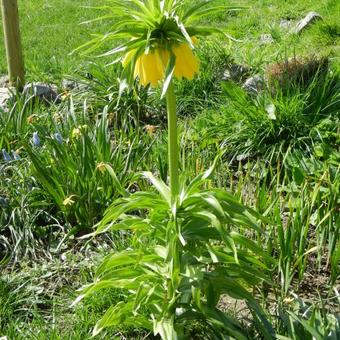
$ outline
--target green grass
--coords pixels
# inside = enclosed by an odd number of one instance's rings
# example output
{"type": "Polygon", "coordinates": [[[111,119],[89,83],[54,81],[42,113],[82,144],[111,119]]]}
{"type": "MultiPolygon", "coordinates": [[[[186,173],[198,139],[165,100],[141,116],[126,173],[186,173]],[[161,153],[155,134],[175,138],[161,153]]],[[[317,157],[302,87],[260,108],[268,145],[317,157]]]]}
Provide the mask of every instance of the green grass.
{"type": "MultiPolygon", "coordinates": [[[[23,48],[28,80],[39,80],[43,81],[47,80],[56,82],[79,67],[81,62],[86,62],[87,58],[81,58],[77,55],[69,55],[73,50],[88,40],[93,33],[104,33],[109,24],[103,25],[99,23],[83,25],[81,23],[96,17],[98,12],[92,9],[86,8],[86,6],[98,6],[98,1],[92,0],[77,0],[73,1],[65,0],[56,0],[50,1],[40,0],[30,1],[22,0],[18,2],[19,9],[22,40],[23,48]]],[[[3,46],[3,38],[1,33],[0,50],[0,74],[6,73],[6,67],[5,54],[3,46]]]]}
{"type": "MultiPolygon", "coordinates": [[[[237,62],[248,64],[256,69],[261,70],[265,63],[282,60],[285,56],[318,54],[329,55],[338,63],[339,59],[339,26],[337,15],[340,10],[339,2],[335,0],[324,0],[316,2],[311,0],[293,1],[239,0],[232,3],[247,6],[245,10],[232,15],[222,14],[213,19],[227,29],[231,35],[243,42],[231,45],[230,52],[237,62]],[[297,37],[279,28],[280,20],[285,19],[299,20],[311,10],[319,12],[325,20],[317,23],[297,37]],[[260,45],[260,37],[261,33],[272,33],[275,39],[275,43],[270,45],[260,45]]],[[[83,22],[98,17],[99,11],[85,7],[88,6],[99,6],[106,3],[93,0],[53,0],[49,1],[41,0],[30,1],[20,0],[19,5],[23,46],[27,72],[27,79],[32,80],[48,80],[57,82],[66,74],[73,74],[80,64],[89,60],[87,57],[69,54],[75,49],[90,39],[91,34],[104,33],[111,27],[109,22],[96,22],[84,25],[79,25],[83,22]]],[[[6,73],[6,63],[2,40],[0,40],[0,74],[6,73]]],[[[227,39],[223,42],[227,45],[227,39]]]]}
{"type": "MultiPolygon", "coordinates": [[[[43,339],[90,339],[93,325],[111,304],[125,298],[123,294],[115,290],[110,290],[88,300],[80,306],[72,307],[71,305],[77,296],[76,291],[80,285],[90,282],[94,263],[98,262],[100,255],[87,248],[86,255],[64,253],[63,260],[55,259],[51,261],[32,264],[21,263],[20,270],[10,274],[3,272],[0,281],[0,334],[12,339],[22,339],[26,338],[43,339]]],[[[101,335],[100,339],[109,339],[120,333],[126,336],[138,337],[144,335],[135,333],[133,328],[111,330],[101,335]]]]}
{"type": "Polygon", "coordinates": [[[338,61],[339,55],[338,44],[339,46],[339,25],[335,13],[340,12],[340,7],[339,2],[332,0],[325,0],[316,2],[312,0],[294,1],[249,1],[246,0],[237,2],[249,6],[249,10],[244,11],[233,17],[228,20],[226,26],[229,30],[231,34],[243,42],[239,44],[232,44],[231,53],[238,62],[247,64],[261,71],[265,64],[296,55],[302,56],[314,54],[319,55],[329,55],[338,61]],[[323,21],[317,22],[309,27],[299,35],[289,34],[289,30],[283,30],[280,26],[281,19],[292,20],[293,24],[304,17],[309,11],[314,11],[318,13],[323,17],[323,21]],[[261,43],[260,38],[261,34],[272,34],[274,40],[274,44],[265,44],[261,43]]]}

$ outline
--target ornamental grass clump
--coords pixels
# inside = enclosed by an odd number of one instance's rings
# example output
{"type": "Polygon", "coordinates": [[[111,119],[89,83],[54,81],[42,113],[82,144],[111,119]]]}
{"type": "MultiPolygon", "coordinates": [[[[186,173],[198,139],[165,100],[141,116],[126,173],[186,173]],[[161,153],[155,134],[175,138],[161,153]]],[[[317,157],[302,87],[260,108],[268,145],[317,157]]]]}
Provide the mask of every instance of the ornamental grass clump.
{"type": "Polygon", "coordinates": [[[146,329],[166,340],[183,339],[190,337],[188,330],[196,319],[208,338],[225,338],[228,334],[238,339],[248,339],[247,331],[240,322],[230,316],[219,308],[220,297],[226,294],[235,299],[242,299],[246,301],[264,338],[271,339],[274,333],[266,321],[263,313],[248,289],[268,279],[266,275],[272,262],[272,258],[252,241],[243,236],[247,228],[262,233],[258,222],[261,218],[256,212],[244,206],[224,190],[208,188],[207,181],[213,171],[214,167],[190,181],[179,175],[176,106],[173,78],[193,79],[199,71],[199,61],[195,55],[195,50],[200,38],[215,33],[224,33],[216,28],[198,26],[196,21],[201,18],[230,8],[226,6],[211,6],[212,1],[199,1],[188,7],[186,1],[166,0],[129,0],[125,1],[112,1],[112,11],[116,19],[115,31],[106,35],[102,41],[109,39],[126,39],[124,43],[110,51],[105,55],[122,54],[118,61],[123,63],[122,87],[132,84],[137,79],[142,86],[162,87],[162,97],[166,97],[168,116],[169,184],[158,179],[149,172],[141,173],[156,188],[147,192],[136,192],[113,202],[93,235],[109,231],[123,230],[131,232],[131,248],[109,255],[97,270],[94,283],[83,288],[77,301],[104,288],[123,289],[126,293],[126,299],[112,306],[94,328],[94,336],[106,327],[124,324],[146,329]]]}

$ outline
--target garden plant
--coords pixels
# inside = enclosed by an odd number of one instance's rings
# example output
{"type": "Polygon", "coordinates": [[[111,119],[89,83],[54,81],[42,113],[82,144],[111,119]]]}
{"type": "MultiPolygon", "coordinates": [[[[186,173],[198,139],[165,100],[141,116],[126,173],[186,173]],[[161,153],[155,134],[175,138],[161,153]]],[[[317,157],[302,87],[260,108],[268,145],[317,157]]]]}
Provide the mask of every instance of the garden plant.
{"type": "MultiPolygon", "coordinates": [[[[17,91],[7,87],[5,79],[0,82],[10,96],[0,103],[0,339],[272,339],[340,339],[340,122],[338,1],[208,0],[63,0],[63,6],[53,0],[18,0],[28,89],[47,84],[52,96],[29,90],[17,91]],[[311,11],[315,18],[298,33],[297,28],[311,11]]],[[[5,73],[5,57],[0,53],[0,72],[5,73]]]]}
{"type": "MultiPolygon", "coordinates": [[[[219,337],[228,334],[244,339],[241,325],[220,311],[217,305],[223,293],[239,299],[246,299],[265,330],[267,325],[259,306],[243,286],[245,283],[251,285],[267,278],[261,274],[261,258],[256,258],[258,253],[270,262],[271,258],[255,244],[243,236],[244,228],[260,229],[256,221],[261,218],[251,210],[242,205],[228,193],[212,188],[202,189],[214,168],[190,181],[179,174],[179,158],[175,91],[172,77],[192,80],[199,69],[199,61],[193,51],[198,38],[220,30],[194,26],[197,19],[226,7],[208,7],[210,2],[204,2],[185,8],[183,1],[168,1],[162,2],[150,0],[143,3],[135,1],[114,4],[113,10],[117,15],[125,13],[114,28],[113,38],[127,38],[128,42],[109,52],[111,54],[124,50],[123,67],[123,80],[131,84],[137,76],[142,86],[156,86],[162,84],[161,96],[165,96],[167,105],[168,130],[169,186],[148,172],[142,174],[153,184],[157,192],[138,192],[114,202],[108,209],[96,232],[122,229],[134,232],[132,249],[113,254],[106,258],[97,273],[95,283],[85,288],[82,296],[91,294],[106,287],[129,289],[128,301],[121,302],[111,307],[95,327],[94,335],[106,327],[123,323],[139,324],[166,339],[186,338],[185,330],[189,320],[202,320],[206,325],[207,331],[219,337]],[[230,232],[233,225],[239,227],[241,232],[230,232]],[[145,308],[150,311],[149,317],[139,312],[145,308]]],[[[270,338],[271,328],[264,333],[270,338]]]]}

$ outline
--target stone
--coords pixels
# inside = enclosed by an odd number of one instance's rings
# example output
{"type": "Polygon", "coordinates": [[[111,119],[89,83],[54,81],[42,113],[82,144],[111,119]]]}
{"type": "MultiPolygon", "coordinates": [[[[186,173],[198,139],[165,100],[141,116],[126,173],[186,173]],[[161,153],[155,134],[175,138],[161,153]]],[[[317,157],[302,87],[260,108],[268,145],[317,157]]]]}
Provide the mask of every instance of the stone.
{"type": "Polygon", "coordinates": [[[261,34],[260,39],[261,43],[266,44],[270,44],[274,42],[274,40],[271,34],[261,34]]]}
{"type": "Polygon", "coordinates": [[[285,29],[286,30],[290,29],[293,23],[293,21],[292,20],[282,19],[280,22],[279,26],[281,29],[285,29]]]}
{"type": "MultiPolygon", "coordinates": [[[[1,196],[0,197],[0,207],[5,208],[7,208],[9,206],[9,202],[8,198],[1,196]]],[[[0,340],[4,339],[2,338],[0,338],[0,340]]]]}
{"type": "Polygon", "coordinates": [[[226,69],[228,70],[225,70],[222,76],[222,80],[224,81],[227,81],[232,80],[232,76],[231,75],[230,70],[226,69]]]}
{"type": "Polygon", "coordinates": [[[264,87],[264,80],[260,75],[256,75],[251,77],[246,80],[242,88],[250,94],[257,95],[264,87]]]}
{"type": "Polygon", "coordinates": [[[61,83],[61,86],[63,90],[71,90],[75,88],[76,84],[74,81],[67,79],[63,79],[61,83]]]}
{"type": "Polygon", "coordinates": [[[75,91],[76,92],[87,91],[89,90],[89,86],[86,84],[75,80],[67,79],[63,79],[61,83],[61,87],[63,91],[67,92],[71,92],[75,91]]]}
{"type": "Polygon", "coordinates": [[[302,32],[302,31],[313,23],[318,20],[322,20],[322,16],[315,12],[309,12],[303,19],[299,21],[293,29],[292,32],[298,34],[302,32]]]}
{"type": "Polygon", "coordinates": [[[246,77],[251,73],[251,71],[250,67],[243,65],[232,63],[229,67],[224,73],[222,79],[222,80],[227,81],[229,80],[240,81],[246,77]]]}
{"type": "Polygon", "coordinates": [[[9,85],[9,77],[6,75],[2,76],[0,78],[0,86],[1,88],[6,87],[10,86],[9,85]]]}
{"type": "Polygon", "coordinates": [[[0,109],[4,109],[3,110],[6,108],[6,104],[8,100],[12,97],[13,93],[10,88],[4,87],[2,88],[0,88],[0,109]]]}
{"type": "Polygon", "coordinates": [[[52,84],[47,84],[39,82],[32,82],[34,83],[30,83],[26,84],[23,90],[23,93],[29,96],[32,95],[46,102],[50,103],[54,103],[59,101],[58,90],[57,86],[52,84]]]}
{"type": "Polygon", "coordinates": [[[73,90],[77,90],[81,88],[81,84],[80,84],[76,81],[69,79],[63,79],[61,83],[62,89],[68,91],[73,90]]]}

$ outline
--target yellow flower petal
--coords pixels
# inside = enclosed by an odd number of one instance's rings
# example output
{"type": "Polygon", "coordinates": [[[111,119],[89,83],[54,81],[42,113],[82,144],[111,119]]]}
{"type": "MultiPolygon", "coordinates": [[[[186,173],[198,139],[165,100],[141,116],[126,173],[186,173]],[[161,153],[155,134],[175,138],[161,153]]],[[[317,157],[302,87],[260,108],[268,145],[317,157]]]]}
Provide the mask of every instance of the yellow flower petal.
{"type": "Polygon", "coordinates": [[[181,44],[173,48],[173,51],[176,57],[176,61],[174,74],[178,79],[183,77],[191,80],[199,70],[199,61],[197,57],[196,57],[191,49],[188,44],[181,44]]]}
{"type": "Polygon", "coordinates": [[[147,84],[151,83],[151,86],[157,86],[157,84],[160,79],[160,75],[157,69],[157,57],[154,51],[144,55],[143,58],[143,66],[145,73],[145,79],[147,83],[147,84]]]}
{"type": "Polygon", "coordinates": [[[160,58],[161,66],[164,73],[169,60],[169,52],[167,50],[163,49],[158,49],[158,53],[160,58]]]}
{"type": "Polygon", "coordinates": [[[173,49],[173,51],[176,57],[175,69],[174,73],[177,78],[181,79],[186,73],[186,68],[188,68],[185,55],[183,50],[182,47],[177,47],[173,49]]]}
{"type": "Polygon", "coordinates": [[[165,75],[165,70],[168,60],[168,54],[162,52],[162,50],[158,50],[160,49],[154,51],[156,56],[155,61],[155,67],[157,71],[158,76],[157,74],[158,81],[163,79],[165,75]]]}
{"type": "Polygon", "coordinates": [[[76,196],[74,195],[72,195],[64,199],[63,204],[65,206],[70,206],[74,204],[75,202],[72,198],[76,196]]]}
{"type": "Polygon", "coordinates": [[[149,84],[154,87],[157,86],[159,81],[163,80],[164,76],[164,68],[161,56],[158,50],[154,50],[146,54],[142,54],[138,59],[135,66],[134,75],[136,77],[138,76],[141,84],[145,86],[149,84]]]}
{"type": "Polygon", "coordinates": [[[141,84],[144,86],[148,85],[147,76],[145,68],[145,54],[143,54],[140,58],[140,70],[139,76],[141,84]]]}
{"type": "Polygon", "coordinates": [[[72,131],[72,138],[79,138],[81,135],[81,131],[80,127],[76,127],[78,128],[74,128],[72,131]]]}

